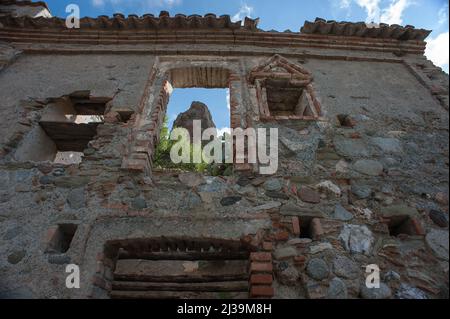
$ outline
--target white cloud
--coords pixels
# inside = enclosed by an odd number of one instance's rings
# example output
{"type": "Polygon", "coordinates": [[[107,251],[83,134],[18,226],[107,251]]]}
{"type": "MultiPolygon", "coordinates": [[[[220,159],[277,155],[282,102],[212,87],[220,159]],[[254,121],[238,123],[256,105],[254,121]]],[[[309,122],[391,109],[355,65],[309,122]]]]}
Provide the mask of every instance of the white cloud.
{"type": "Polygon", "coordinates": [[[425,54],[434,64],[447,70],[448,72],[449,60],[449,31],[439,34],[437,37],[427,40],[427,45],[425,54]]]}
{"type": "Polygon", "coordinates": [[[349,9],[351,4],[351,0],[340,0],[339,4],[339,8],[342,9],[349,9]]]}
{"type": "Polygon", "coordinates": [[[254,8],[245,3],[242,3],[240,8],[239,11],[230,19],[234,22],[240,21],[244,19],[245,17],[249,17],[250,18],[253,13],[254,9],[254,8]]]}
{"type": "Polygon", "coordinates": [[[226,89],[226,97],[227,107],[229,111],[231,109],[230,100],[230,89],[226,89]]]}
{"type": "Polygon", "coordinates": [[[402,16],[405,9],[412,4],[410,0],[393,0],[388,8],[385,8],[382,13],[380,20],[381,22],[389,24],[399,24],[399,25],[403,23],[403,19],[402,16]]]}
{"type": "Polygon", "coordinates": [[[380,0],[355,0],[358,5],[363,8],[364,8],[367,14],[366,22],[370,23],[371,22],[379,22],[380,16],[380,5],[379,7],[380,0]]]}
{"type": "Polygon", "coordinates": [[[414,3],[414,0],[390,0],[390,2],[384,9],[381,5],[383,1],[381,0],[335,0],[339,9],[343,10],[347,10],[348,15],[352,7],[352,3],[353,3],[363,9],[364,9],[367,15],[366,20],[367,23],[379,23],[381,22],[391,24],[403,24],[403,16],[405,9],[414,3]]]}

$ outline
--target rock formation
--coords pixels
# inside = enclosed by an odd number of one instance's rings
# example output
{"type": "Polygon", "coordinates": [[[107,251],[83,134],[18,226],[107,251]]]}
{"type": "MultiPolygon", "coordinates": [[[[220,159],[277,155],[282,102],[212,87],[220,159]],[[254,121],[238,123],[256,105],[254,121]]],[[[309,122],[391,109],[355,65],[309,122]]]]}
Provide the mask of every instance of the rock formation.
{"type": "Polygon", "coordinates": [[[210,128],[216,128],[216,127],[212,119],[212,116],[209,110],[207,105],[201,102],[194,101],[186,112],[179,114],[173,125],[174,128],[184,128],[188,130],[190,135],[191,141],[193,141],[193,130],[194,120],[201,120],[201,132],[203,133],[204,130],[210,128]]]}

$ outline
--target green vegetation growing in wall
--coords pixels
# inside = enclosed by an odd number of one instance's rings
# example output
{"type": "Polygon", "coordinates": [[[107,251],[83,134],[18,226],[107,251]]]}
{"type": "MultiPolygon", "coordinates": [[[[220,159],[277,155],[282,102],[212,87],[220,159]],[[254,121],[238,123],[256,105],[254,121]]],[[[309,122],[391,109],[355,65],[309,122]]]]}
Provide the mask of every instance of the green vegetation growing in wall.
{"type": "MultiPolygon", "coordinates": [[[[194,163],[183,163],[177,164],[173,163],[170,157],[170,153],[172,146],[179,142],[170,140],[170,133],[168,125],[168,119],[166,116],[160,135],[160,140],[155,151],[154,162],[154,167],[158,169],[170,169],[177,170],[198,172],[214,176],[227,176],[232,175],[232,164],[218,164],[214,163],[210,164],[204,162],[196,164],[194,163]]],[[[190,147],[191,159],[194,151],[194,145],[192,143],[190,147]]]]}

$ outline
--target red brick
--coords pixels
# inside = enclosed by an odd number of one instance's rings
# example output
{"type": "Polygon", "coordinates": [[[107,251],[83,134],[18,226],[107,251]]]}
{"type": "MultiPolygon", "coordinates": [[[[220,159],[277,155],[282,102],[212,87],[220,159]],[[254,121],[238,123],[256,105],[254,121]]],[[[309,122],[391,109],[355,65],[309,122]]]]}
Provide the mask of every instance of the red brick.
{"type": "Polygon", "coordinates": [[[446,193],[440,192],[435,195],[435,199],[439,204],[444,205],[448,205],[449,203],[449,199],[447,194],[446,193]]]}
{"type": "Polygon", "coordinates": [[[251,253],[250,257],[251,261],[262,262],[270,262],[272,261],[272,257],[271,253],[263,252],[253,252],[255,253],[251,253]]]}
{"type": "Polygon", "coordinates": [[[103,263],[105,267],[105,269],[108,268],[114,269],[115,268],[115,264],[116,264],[112,259],[106,258],[105,258],[103,262],[103,263]]]}
{"type": "Polygon", "coordinates": [[[282,231],[275,234],[275,239],[278,241],[287,241],[289,238],[289,233],[286,231],[282,231]]]}
{"type": "Polygon", "coordinates": [[[255,274],[253,275],[252,275],[250,279],[250,283],[253,285],[271,285],[273,281],[273,276],[271,275],[255,274]]]}
{"type": "Polygon", "coordinates": [[[298,195],[303,202],[309,203],[316,204],[320,203],[320,194],[317,192],[311,189],[306,187],[302,187],[299,192],[298,195]]]}
{"type": "Polygon", "coordinates": [[[273,243],[268,241],[264,241],[266,242],[263,242],[263,250],[268,251],[272,251],[273,249],[273,243]]]}
{"type": "Polygon", "coordinates": [[[58,231],[58,226],[51,226],[47,231],[45,239],[45,244],[47,245],[51,245],[56,237],[56,235],[58,231]]]}
{"type": "Polygon", "coordinates": [[[273,297],[274,293],[274,291],[273,287],[269,286],[252,286],[251,288],[250,295],[252,298],[255,297],[266,297],[268,298],[273,297]]]}
{"type": "Polygon", "coordinates": [[[92,280],[92,283],[93,285],[103,289],[107,289],[108,285],[108,282],[103,278],[99,276],[95,275],[92,280]]]}
{"type": "Polygon", "coordinates": [[[253,168],[252,164],[247,163],[241,164],[238,163],[234,165],[235,170],[240,171],[251,171],[253,168]]]}
{"type": "Polygon", "coordinates": [[[424,229],[423,228],[422,224],[415,218],[411,220],[412,225],[414,230],[417,235],[421,236],[425,236],[426,234],[424,229]]]}
{"type": "Polygon", "coordinates": [[[253,237],[251,235],[247,235],[241,238],[241,242],[247,245],[250,245],[253,240],[253,237]]]}
{"type": "Polygon", "coordinates": [[[357,124],[356,120],[350,117],[347,117],[345,121],[345,126],[348,127],[355,127],[357,124]]]}
{"type": "Polygon", "coordinates": [[[292,221],[293,233],[298,236],[300,235],[300,222],[298,217],[292,217],[292,221]]]}
{"type": "Polygon", "coordinates": [[[433,95],[437,95],[446,94],[446,90],[442,87],[437,85],[433,85],[431,88],[431,92],[433,95]]]}
{"type": "Polygon", "coordinates": [[[297,187],[294,183],[291,187],[291,192],[292,194],[297,195],[298,191],[297,187]]]}
{"type": "Polygon", "coordinates": [[[261,273],[259,272],[266,273],[272,273],[273,271],[273,266],[271,262],[270,263],[252,262],[250,268],[250,272],[253,273],[261,273]]]}
{"type": "Polygon", "coordinates": [[[303,265],[306,261],[306,257],[304,256],[295,256],[294,259],[294,263],[298,265],[303,265]]]}
{"type": "Polygon", "coordinates": [[[278,221],[273,221],[272,223],[272,227],[276,229],[280,229],[282,228],[282,224],[278,221]]]}
{"type": "Polygon", "coordinates": [[[96,274],[103,276],[105,268],[103,262],[97,261],[96,266],[96,274]]]}
{"type": "Polygon", "coordinates": [[[314,240],[319,240],[320,238],[324,233],[321,223],[320,219],[319,218],[315,218],[311,220],[312,234],[314,240]]]}
{"type": "Polygon", "coordinates": [[[105,115],[104,119],[105,123],[119,123],[120,121],[120,114],[114,111],[113,112],[109,112],[109,113],[105,115]]]}
{"type": "Polygon", "coordinates": [[[113,210],[125,210],[125,212],[128,208],[129,207],[125,204],[119,204],[114,203],[110,204],[103,204],[102,207],[113,210]]]}

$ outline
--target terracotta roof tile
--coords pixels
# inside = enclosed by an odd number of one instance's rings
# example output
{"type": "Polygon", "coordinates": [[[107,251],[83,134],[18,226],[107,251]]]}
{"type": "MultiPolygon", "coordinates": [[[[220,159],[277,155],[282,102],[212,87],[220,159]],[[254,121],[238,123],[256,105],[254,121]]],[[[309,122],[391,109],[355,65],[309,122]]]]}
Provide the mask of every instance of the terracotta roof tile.
{"type": "Polygon", "coordinates": [[[394,39],[402,41],[412,40],[423,41],[431,32],[430,30],[420,29],[416,29],[412,26],[408,25],[404,27],[397,25],[380,24],[375,26],[371,26],[363,22],[354,23],[348,22],[338,22],[331,20],[327,21],[317,17],[314,22],[306,21],[301,30],[302,33],[307,34],[345,36],[368,37],[373,38],[394,39]]]}

